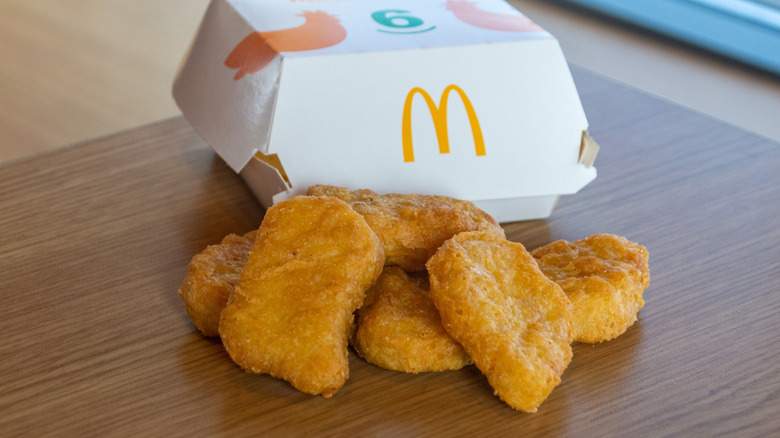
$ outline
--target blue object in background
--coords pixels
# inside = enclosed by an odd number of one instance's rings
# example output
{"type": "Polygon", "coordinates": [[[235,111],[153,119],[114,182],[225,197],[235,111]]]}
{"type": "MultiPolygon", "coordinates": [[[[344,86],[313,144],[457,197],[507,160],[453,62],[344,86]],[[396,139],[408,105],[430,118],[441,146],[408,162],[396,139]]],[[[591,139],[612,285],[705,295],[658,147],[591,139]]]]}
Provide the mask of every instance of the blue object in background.
{"type": "Polygon", "coordinates": [[[575,3],[708,49],[780,75],[780,0],[574,0],[566,0],[571,3],[575,3]]]}

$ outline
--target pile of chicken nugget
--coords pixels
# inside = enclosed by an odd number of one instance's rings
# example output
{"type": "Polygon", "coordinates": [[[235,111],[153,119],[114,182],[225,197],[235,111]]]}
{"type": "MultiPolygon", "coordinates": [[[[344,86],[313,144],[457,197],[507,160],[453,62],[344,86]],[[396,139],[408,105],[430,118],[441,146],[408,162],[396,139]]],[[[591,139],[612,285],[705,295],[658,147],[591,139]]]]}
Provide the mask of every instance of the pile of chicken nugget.
{"type": "Polygon", "coordinates": [[[636,320],[649,280],[647,249],[616,235],[598,234],[573,242],[557,241],[528,252],[521,243],[508,241],[498,222],[469,202],[442,196],[385,194],[320,185],[311,187],[306,194],[279,203],[267,210],[259,229],[243,236],[231,235],[192,258],[187,275],[178,292],[194,325],[206,336],[219,336],[230,357],[244,370],[283,379],[302,392],[330,397],[347,382],[349,345],[368,362],[390,370],[412,373],[449,371],[473,364],[484,374],[496,395],[514,409],[533,413],[558,384],[572,357],[572,342],[594,343],[610,340],[624,333],[636,320]]]}

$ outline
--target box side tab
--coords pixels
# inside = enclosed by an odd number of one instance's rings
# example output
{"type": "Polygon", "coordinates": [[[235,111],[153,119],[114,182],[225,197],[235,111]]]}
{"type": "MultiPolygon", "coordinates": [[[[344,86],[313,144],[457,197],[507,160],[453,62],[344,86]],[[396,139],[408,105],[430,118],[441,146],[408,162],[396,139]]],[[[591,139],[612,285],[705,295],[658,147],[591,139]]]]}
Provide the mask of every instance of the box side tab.
{"type": "Polygon", "coordinates": [[[583,165],[587,168],[591,168],[594,164],[597,155],[600,149],[600,147],[596,141],[590,136],[587,130],[582,130],[582,137],[580,147],[580,153],[578,163],[583,165]]]}
{"type": "Polygon", "coordinates": [[[244,167],[240,174],[255,196],[266,209],[274,204],[274,196],[279,194],[288,192],[290,187],[285,180],[284,176],[276,167],[260,158],[254,156],[244,167]]]}

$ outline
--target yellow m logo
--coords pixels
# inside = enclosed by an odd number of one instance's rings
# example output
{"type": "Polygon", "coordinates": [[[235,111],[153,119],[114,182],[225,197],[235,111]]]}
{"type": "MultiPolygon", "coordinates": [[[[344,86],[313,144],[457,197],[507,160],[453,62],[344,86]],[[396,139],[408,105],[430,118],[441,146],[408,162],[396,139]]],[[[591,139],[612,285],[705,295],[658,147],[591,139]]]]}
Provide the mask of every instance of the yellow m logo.
{"type": "Polygon", "coordinates": [[[480,125],[473,107],[465,92],[458,86],[451,84],[446,87],[442,93],[438,107],[426,91],[418,87],[411,89],[407,95],[403,110],[402,129],[403,157],[405,162],[414,162],[414,156],[412,138],[411,113],[413,98],[418,93],[424,98],[432,117],[439,146],[439,150],[441,154],[449,153],[449,142],[447,122],[447,103],[450,92],[454,90],[458,93],[464,105],[470,124],[475,145],[476,156],[484,156],[486,153],[480,125]]]}

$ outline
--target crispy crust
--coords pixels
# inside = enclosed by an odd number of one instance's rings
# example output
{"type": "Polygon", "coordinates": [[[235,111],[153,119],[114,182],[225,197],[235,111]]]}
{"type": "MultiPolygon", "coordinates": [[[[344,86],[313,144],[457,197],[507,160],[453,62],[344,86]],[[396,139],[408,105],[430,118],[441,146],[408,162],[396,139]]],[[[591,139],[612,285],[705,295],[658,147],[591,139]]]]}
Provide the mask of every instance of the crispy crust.
{"type": "Polygon", "coordinates": [[[225,237],[219,244],[209,246],[203,251],[192,258],[188,268],[188,273],[178,291],[178,295],[183,299],[187,313],[194,324],[204,335],[210,337],[219,336],[218,330],[220,313],[227,303],[230,294],[238,283],[241,272],[247,260],[251,249],[255,242],[256,231],[252,231],[242,236],[231,234],[225,237]]]}
{"type": "Polygon", "coordinates": [[[492,217],[478,208],[473,203],[444,196],[409,194],[388,194],[380,195],[370,190],[350,190],[346,188],[326,185],[316,185],[309,188],[308,195],[333,196],[345,201],[365,218],[370,227],[375,231],[382,243],[385,253],[387,265],[397,265],[409,272],[425,270],[425,264],[443,242],[461,231],[487,231],[504,238],[504,231],[492,217]]]}
{"type": "Polygon", "coordinates": [[[575,341],[593,343],[612,339],[624,333],[637,319],[638,311],[644,306],[643,293],[649,284],[648,252],[646,248],[619,236],[608,234],[597,234],[571,243],[561,240],[536,249],[532,253],[543,272],[562,287],[574,306],[575,341]]]}
{"type": "Polygon", "coordinates": [[[247,371],[267,374],[286,380],[302,392],[329,397],[344,385],[349,373],[348,365],[347,339],[354,312],[363,302],[365,292],[380,274],[384,261],[381,244],[362,217],[341,200],[327,197],[296,197],[269,208],[258,231],[257,242],[251,252],[238,284],[221,315],[219,330],[224,346],[233,360],[247,371]]]}
{"type": "Polygon", "coordinates": [[[464,232],[447,241],[427,263],[431,284],[430,295],[441,316],[445,328],[452,337],[461,344],[477,366],[485,375],[496,394],[512,408],[533,413],[559,383],[561,375],[572,358],[571,304],[559,286],[542,274],[531,256],[520,243],[513,243],[486,232],[464,232]]]}
{"type": "Polygon", "coordinates": [[[358,354],[369,362],[387,369],[411,373],[439,371],[459,369],[471,363],[471,360],[460,345],[447,334],[442,325],[440,316],[429,296],[429,288],[427,275],[407,275],[400,267],[393,266],[384,268],[383,273],[367,293],[364,305],[357,311],[356,322],[357,328],[352,339],[352,344],[358,354]]]}

